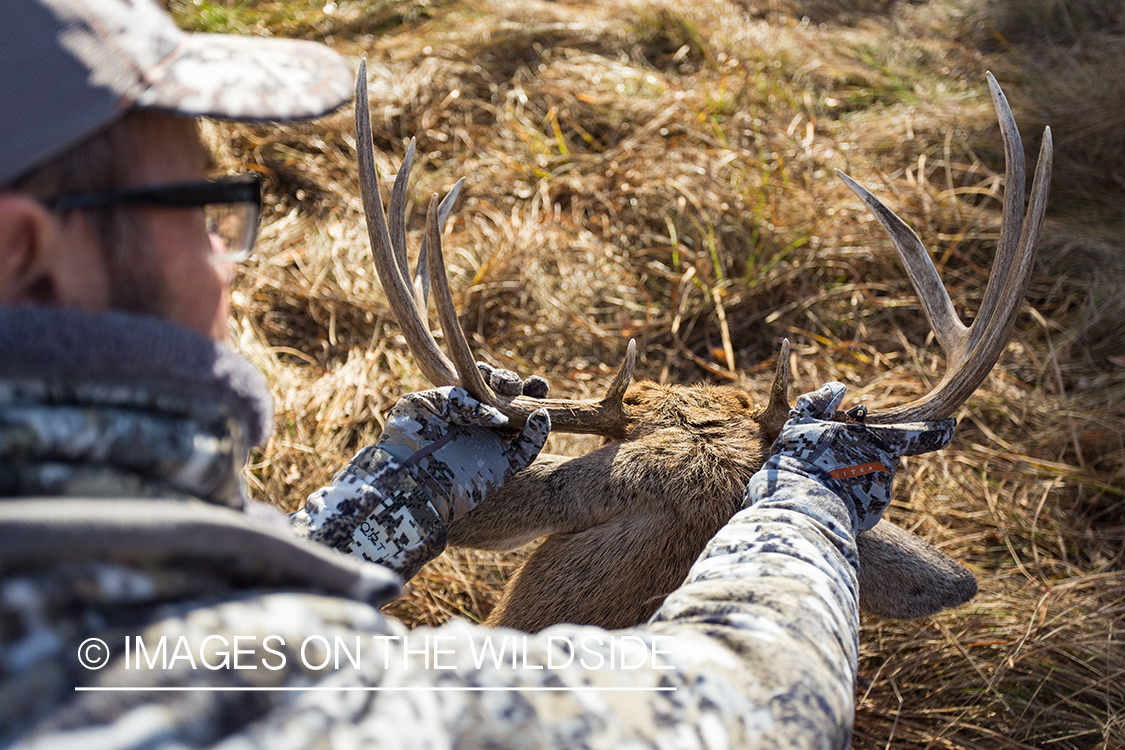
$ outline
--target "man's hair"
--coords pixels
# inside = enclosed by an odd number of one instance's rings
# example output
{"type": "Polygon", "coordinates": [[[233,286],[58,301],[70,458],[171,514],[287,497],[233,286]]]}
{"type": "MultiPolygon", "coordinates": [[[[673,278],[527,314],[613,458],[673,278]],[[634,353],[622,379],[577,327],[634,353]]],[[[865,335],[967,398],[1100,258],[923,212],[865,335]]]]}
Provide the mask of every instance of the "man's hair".
{"type": "Polygon", "coordinates": [[[102,191],[120,186],[128,179],[129,173],[127,155],[129,139],[137,137],[138,123],[146,114],[140,111],[133,111],[18,179],[9,188],[39,198],[51,198],[64,195],[102,191]]]}
{"type": "MultiPolygon", "coordinates": [[[[40,199],[99,192],[129,186],[133,173],[132,166],[141,150],[153,141],[154,135],[170,118],[179,121],[194,121],[158,112],[132,110],[120,119],[23,176],[7,188],[40,199]]],[[[134,211],[107,208],[81,209],[101,240],[110,276],[111,306],[120,310],[159,316],[165,310],[166,294],[163,284],[156,275],[146,251],[147,237],[134,211]]]]}

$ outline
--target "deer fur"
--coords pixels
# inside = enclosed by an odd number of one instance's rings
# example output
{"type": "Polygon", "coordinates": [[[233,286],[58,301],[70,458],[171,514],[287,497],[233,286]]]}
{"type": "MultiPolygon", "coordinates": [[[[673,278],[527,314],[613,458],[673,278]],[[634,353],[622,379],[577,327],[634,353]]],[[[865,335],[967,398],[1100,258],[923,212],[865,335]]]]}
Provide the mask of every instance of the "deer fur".
{"type": "MultiPolygon", "coordinates": [[[[628,421],[624,437],[577,458],[542,456],[451,527],[449,540],[452,545],[494,550],[514,548],[541,537],[547,537],[515,574],[486,623],[535,632],[559,621],[621,629],[646,621],[683,580],[706,544],[740,507],[747,482],[764,461],[782,423],[776,412],[755,407],[746,391],[726,386],[668,386],[640,380],[626,391],[624,399],[628,421]]],[[[884,521],[859,538],[861,610],[884,617],[904,619],[926,616],[967,601],[976,593],[976,580],[964,566],[914,536],[884,521]]]]}
{"type": "MultiPolygon", "coordinates": [[[[758,409],[742,389],[716,386],[665,386],[643,381],[629,386],[636,358],[634,342],[604,397],[597,401],[543,400],[499,395],[483,382],[461,327],[445,276],[440,227],[451,209],[461,183],[440,204],[434,195],[427,211],[426,232],[412,284],[409,280],[405,231],[406,184],[415,148],[411,141],[391,194],[389,222],[385,214],[374,164],[365,68],[362,63],[356,91],[356,137],[360,184],[376,271],[420,369],[434,385],[460,385],[476,399],[500,410],[518,428],[535,409],[546,407],[556,431],[599,434],[607,442],[587,455],[570,459],[545,455],[450,527],[450,543],[484,549],[507,549],[547,536],[516,574],[487,622],[534,631],[558,621],[624,627],[645,621],[683,580],[710,538],[740,507],[747,480],[762,464],[788,413],[787,388],[788,345],[783,345],[768,405],[758,409]],[[432,280],[435,304],[452,361],[440,351],[427,323],[428,291],[432,280]]],[[[1021,137],[1007,101],[993,75],[986,75],[1004,143],[1007,183],[1002,224],[993,270],[973,324],[963,325],[922,242],[907,224],[858,183],[837,172],[888,232],[947,360],[946,373],[930,392],[915,401],[869,412],[867,422],[884,424],[951,417],[981,384],[1007,343],[1032,271],[1048,197],[1053,148],[1050,130],[1045,129],[1027,211],[1023,215],[1025,167],[1021,137]]],[[[925,616],[965,602],[976,594],[976,581],[966,568],[913,535],[884,521],[858,537],[860,609],[879,616],[906,619],[925,616]]]]}

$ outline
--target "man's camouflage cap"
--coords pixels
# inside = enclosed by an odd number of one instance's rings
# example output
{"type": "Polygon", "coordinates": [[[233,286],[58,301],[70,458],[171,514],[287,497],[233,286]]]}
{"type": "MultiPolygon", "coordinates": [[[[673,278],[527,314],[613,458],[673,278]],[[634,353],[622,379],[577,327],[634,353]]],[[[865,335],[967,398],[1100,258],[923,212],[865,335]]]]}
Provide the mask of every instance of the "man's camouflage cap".
{"type": "Polygon", "coordinates": [[[287,121],[315,117],[334,110],[350,98],[354,76],[343,58],[325,46],[307,41],[184,33],[154,0],[0,0],[0,103],[5,114],[0,118],[0,188],[103,128],[135,107],[189,115],[248,121],[287,121]]]}

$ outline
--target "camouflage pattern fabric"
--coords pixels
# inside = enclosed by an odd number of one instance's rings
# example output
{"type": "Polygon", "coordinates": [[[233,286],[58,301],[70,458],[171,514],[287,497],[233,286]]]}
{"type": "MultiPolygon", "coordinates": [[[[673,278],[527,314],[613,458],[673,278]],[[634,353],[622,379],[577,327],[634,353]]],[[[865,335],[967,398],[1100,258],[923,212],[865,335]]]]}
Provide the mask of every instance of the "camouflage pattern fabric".
{"type": "Polygon", "coordinates": [[[251,445],[261,440],[272,423],[268,390],[259,372],[235,352],[185,329],[137,315],[34,308],[0,310],[0,422],[0,496],[48,496],[197,498],[240,509],[245,504],[240,472],[251,445]]]}
{"type": "MultiPolygon", "coordinates": [[[[807,465],[826,487],[847,500],[854,512],[853,525],[857,533],[871,529],[879,520],[890,499],[891,484],[901,455],[916,455],[941,449],[952,440],[955,430],[955,419],[880,426],[851,422],[828,421],[838,410],[847,388],[840,382],[829,382],[817,390],[800,396],[771,450],[771,455],[787,457],[807,465]]],[[[763,468],[780,466],[780,462],[768,462],[763,468]]]]}
{"type": "Polygon", "coordinates": [[[413,577],[424,564],[438,556],[446,547],[448,526],[427,492],[390,454],[375,445],[361,450],[334,479],[331,485],[311,494],[304,508],[291,516],[294,529],[299,535],[367,561],[387,566],[406,579],[413,577]]]}
{"type": "MultiPolygon", "coordinates": [[[[100,553],[84,552],[19,561],[0,558],[0,697],[0,743],[23,748],[95,747],[177,747],[312,748],[344,746],[435,748],[462,747],[592,748],[647,747],[848,747],[852,722],[858,617],[853,538],[824,532],[849,525],[845,505],[808,478],[797,477],[731,520],[649,625],[620,632],[560,624],[534,636],[455,621],[439,628],[408,631],[379,613],[377,606],[311,575],[253,575],[258,546],[227,538],[209,556],[130,551],[141,535],[121,534],[100,553]],[[77,655],[89,638],[100,638],[111,657],[100,670],[82,668],[77,655]],[[345,644],[358,658],[325,666],[325,644],[345,644]],[[160,692],[76,692],[74,688],[160,688],[160,692]],[[125,648],[140,637],[148,644],[145,660],[125,648]],[[243,669],[228,668],[238,638],[243,669]],[[807,502],[819,489],[821,504],[807,502]],[[163,653],[153,647],[165,637],[163,653]]],[[[292,539],[292,555],[308,553],[292,539]]]]}
{"type": "MultiPolygon", "coordinates": [[[[396,589],[384,570],[287,535],[274,522],[197,499],[0,499],[0,745],[22,748],[226,747],[237,748],[410,747],[642,748],[693,747],[845,748],[850,744],[857,653],[858,607],[852,510],[820,481],[824,470],[795,462],[757,473],[747,489],[747,506],[724,527],[649,624],[621,632],[561,624],[533,636],[459,621],[410,632],[378,611],[396,589]]],[[[126,455],[131,444],[118,441],[102,462],[113,486],[141,488],[165,483],[161,462],[139,464],[126,455]]],[[[404,480],[404,471],[386,460],[372,464],[357,484],[380,496],[390,496],[404,480]]],[[[31,477],[53,452],[14,451],[4,459],[22,475],[31,477]]],[[[158,392],[132,395],[156,421],[170,417],[158,392]]],[[[54,442],[63,446],[68,428],[81,437],[84,424],[60,418],[54,442]]],[[[2,404],[0,424],[12,407],[2,404]]]]}
{"type": "Polygon", "coordinates": [[[45,405],[39,400],[47,394],[40,384],[24,384],[18,387],[0,387],[0,496],[43,495],[143,497],[213,497],[225,504],[242,505],[238,473],[235,468],[235,442],[222,419],[202,421],[188,417],[156,417],[129,407],[97,406],[97,387],[75,393],[74,403],[45,405]]]}
{"type": "MultiPolygon", "coordinates": [[[[372,562],[385,564],[408,579],[445,549],[449,522],[475,507],[491,491],[532,462],[542,448],[551,427],[545,409],[532,414],[521,434],[500,435],[509,420],[494,408],[476,401],[459,387],[447,387],[406,395],[392,410],[378,444],[361,450],[329,486],[310,496],[305,507],[292,516],[295,528],[303,536],[372,562]]],[[[494,386],[521,388],[523,382],[511,371],[481,367],[494,386]]]]}

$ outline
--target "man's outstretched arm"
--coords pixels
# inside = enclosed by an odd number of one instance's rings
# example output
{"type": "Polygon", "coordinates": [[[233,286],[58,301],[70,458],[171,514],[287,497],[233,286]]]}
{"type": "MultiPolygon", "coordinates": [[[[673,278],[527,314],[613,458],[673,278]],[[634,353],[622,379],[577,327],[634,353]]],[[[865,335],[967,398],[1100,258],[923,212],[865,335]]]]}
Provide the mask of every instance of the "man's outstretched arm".
{"type": "Polygon", "coordinates": [[[455,622],[438,629],[417,629],[404,640],[386,645],[391,669],[365,678],[417,687],[453,684],[476,692],[428,697],[445,720],[426,727],[424,734],[499,746],[615,747],[630,743],[658,748],[691,739],[702,746],[714,740],[733,746],[792,747],[848,747],[853,721],[858,629],[856,533],[875,524],[885,507],[899,456],[941,448],[953,437],[952,421],[880,428],[826,421],[843,399],[843,386],[832,384],[800,398],[768,461],[748,484],[744,506],[709,544],[682,586],[670,595],[650,623],[624,632],[559,624],[533,636],[455,622]],[[443,639],[451,671],[442,673],[407,656],[429,640],[443,639]],[[507,648],[504,659],[474,659],[488,648],[490,655],[507,648]]]}
{"type": "MultiPolygon", "coordinates": [[[[448,525],[480,503],[486,495],[536,459],[551,428],[545,409],[532,414],[522,432],[509,439],[501,434],[508,419],[496,409],[475,400],[462,389],[447,387],[405,395],[393,409],[378,443],[362,449],[334,479],[332,484],[310,495],[305,507],[290,517],[299,535],[393,569],[407,580],[445,549],[448,525]]],[[[499,393],[514,387],[541,396],[546,383],[537,377],[523,381],[510,371],[481,367],[499,393]]]]}
{"type": "Polygon", "coordinates": [[[754,741],[768,747],[848,747],[854,718],[854,689],[858,655],[858,604],[856,534],[875,526],[889,501],[893,475],[901,455],[914,455],[942,448],[953,438],[954,420],[882,427],[828,421],[837,411],[846,391],[841,383],[829,383],[817,391],[800,396],[767,461],[748,483],[743,508],[710,542],[681,587],[668,597],[649,625],[654,632],[674,632],[687,643],[702,635],[728,647],[751,678],[742,683],[745,698],[755,707],[754,741]]]}

